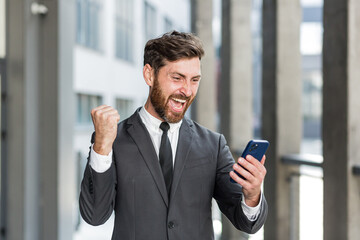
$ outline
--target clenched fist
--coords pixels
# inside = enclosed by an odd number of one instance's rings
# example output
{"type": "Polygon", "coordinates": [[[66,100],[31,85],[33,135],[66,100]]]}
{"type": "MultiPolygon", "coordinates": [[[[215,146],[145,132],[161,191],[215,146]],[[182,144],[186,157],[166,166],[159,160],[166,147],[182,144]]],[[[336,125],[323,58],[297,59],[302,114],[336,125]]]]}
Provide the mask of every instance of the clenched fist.
{"type": "Polygon", "coordinates": [[[110,106],[102,105],[91,110],[91,114],[93,123],[95,130],[95,141],[93,147],[94,151],[101,155],[107,155],[111,152],[112,146],[117,134],[117,124],[120,120],[120,116],[116,110],[110,106]]]}

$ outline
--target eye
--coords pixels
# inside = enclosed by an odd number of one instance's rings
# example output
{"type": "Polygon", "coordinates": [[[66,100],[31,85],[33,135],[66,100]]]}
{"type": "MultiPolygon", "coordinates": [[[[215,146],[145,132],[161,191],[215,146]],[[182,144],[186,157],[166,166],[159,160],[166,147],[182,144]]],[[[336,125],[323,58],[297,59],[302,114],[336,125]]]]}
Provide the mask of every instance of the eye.
{"type": "Polygon", "coordinates": [[[172,78],[174,81],[180,81],[182,79],[181,76],[175,75],[173,75],[172,78]]]}

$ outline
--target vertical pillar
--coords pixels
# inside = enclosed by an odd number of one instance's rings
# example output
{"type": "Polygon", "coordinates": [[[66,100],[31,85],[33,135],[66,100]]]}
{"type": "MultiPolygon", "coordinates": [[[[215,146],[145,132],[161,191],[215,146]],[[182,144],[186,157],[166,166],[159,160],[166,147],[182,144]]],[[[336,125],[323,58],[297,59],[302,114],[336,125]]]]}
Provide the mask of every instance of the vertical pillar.
{"type": "Polygon", "coordinates": [[[75,5],[74,1],[68,0],[62,1],[56,0],[54,1],[44,1],[44,5],[49,9],[48,14],[41,19],[40,32],[40,39],[41,47],[39,56],[40,58],[40,92],[39,96],[40,114],[40,160],[42,196],[43,199],[41,211],[41,231],[40,235],[41,239],[53,239],[64,240],[72,238],[74,226],[73,225],[73,206],[76,201],[75,186],[75,158],[73,148],[73,133],[74,115],[75,111],[74,106],[74,97],[72,85],[72,76],[73,58],[72,54],[75,36],[75,5]]]}
{"type": "MultiPolygon", "coordinates": [[[[359,29],[360,23],[360,17],[359,13],[360,9],[360,0],[350,0],[348,8],[349,10],[349,42],[349,50],[348,48],[349,56],[348,68],[349,74],[349,119],[348,125],[349,139],[349,144],[348,148],[349,154],[349,165],[352,170],[354,165],[360,166],[360,116],[359,112],[360,106],[360,99],[359,95],[360,89],[360,33],[359,29]]],[[[359,237],[360,231],[358,223],[360,222],[360,180],[359,176],[350,175],[349,173],[349,192],[348,203],[349,201],[348,216],[349,222],[348,224],[349,240],[354,240],[359,237]]]]}
{"type": "Polygon", "coordinates": [[[221,93],[221,103],[220,107],[221,123],[221,130],[225,135],[232,150],[242,150],[245,146],[247,142],[253,135],[252,86],[252,45],[251,18],[252,0],[239,1],[235,0],[222,0],[222,36],[221,59],[221,79],[220,83],[221,93]]]}
{"type": "Polygon", "coordinates": [[[74,227],[76,212],[74,215],[74,203],[78,203],[77,183],[77,164],[73,141],[76,106],[75,96],[73,86],[73,51],[75,43],[76,24],[76,3],[72,0],[59,0],[58,3],[58,33],[58,70],[57,74],[58,96],[58,102],[57,106],[58,116],[58,128],[57,132],[58,142],[57,146],[58,152],[57,167],[58,176],[56,185],[58,198],[57,212],[58,220],[58,240],[67,240],[73,238],[74,227]]]}
{"type": "Polygon", "coordinates": [[[201,61],[201,73],[202,77],[196,100],[192,107],[193,118],[201,124],[212,130],[216,130],[216,112],[217,96],[215,88],[216,86],[216,77],[215,50],[213,40],[212,29],[213,7],[213,2],[206,0],[191,0],[192,20],[192,29],[202,41],[205,52],[205,55],[201,61]]]}
{"type": "Polygon", "coordinates": [[[41,127],[39,132],[40,142],[40,163],[41,177],[40,179],[42,200],[41,213],[41,220],[40,239],[48,239],[59,235],[58,223],[59,225],[58,211],[57,207],[59,203],[58,186],[59,173],[58,170],[59,151],[58,147],[59,121],[60,116],[58,111],[59,101],[59,96],[58,89],[59,85],[58,66],[59,46],[58,39],[59,35],[58,30],[58,1],[47,1],[46,6],[49,10],[48,14],[42,17],[40,25],[40,36],[41,47],[39,51],[39,59],[40,63],[39,72],[40,77],[39,86],[39,102],[40,106],[39,113],[40,117],[39,119],[41,127]]]}
{"type": "Polygon", "coordinates": [[[75,165],[72,146],[74,110],[72,84],[72,51],[74,35],[75,5],[72,0],[58,1],[43,1],[48,10],[46,15],[37,15],[31,11],[32,0],[24,1],[7,1],[8,9],[7,33],[8,37],[7,73],[7,104],[6,119],[8,124],[7,133],[7,189],[6,239],[32,240],[59,239],[71,239],[73,232],[73,204],[75,200],[75,165]]]}
{"type": "MultiPolygon", "coordinates": [[[[262,124],[262,134],[263,138],[269,140],[270,146],[267,156],[266,166],[267,170],[267,176],[265,180],[264,191],[269,204],[269,213],[264,231],[265,239],[272,239],[283,240],[292,239],[291,236],[298,240],[299,235],[294,233],[298,232],[298,222],[291,221],[291,219],[299,219],[299,206],[292,205],[291,200],[291,190],[299,191],[298,182],[290,183],[289,178],[292,172],[298,172],[298,167],[293,167],[285,166],[281,163],[280,159],[284,154],[299,153],[302,134],[301,99],[301,70],[300,37],[301,9],[299,0],[263,0],[263,73],[262,124]]],[[[293,196],[298,195],[293,191],[293,196]]]]}
{"type": "MultiPolygon", "coordinates": [[[[238,157],[236,153],[240,153],[247,143],[252,137],[253,133],[252,88],[252,43],[251,18],[252,0],[246,0],[242,1],[234,0],[222,0],[222,35],[221,60],[220,101],[221,131],[225,136],[231,149],[234,153],[234,157],[238,157]]],[[[247,239],[247,234],[237,231],[223,215],[223,232],[222,239],[247,239]]]]}
{"type": "Polygon", "coordinates": [[[25,65],[24,61],[25,55],[24,46],[25,36],[24,1],[7,1],[7,27],[8,47],[7,58],[8,62],[7,69],[7,75],[8,83],[7,90],[8,96],[6,116],[7,128],[7,170],[6,182],[11,183],[3,193],[6,194],[6,213],[1,213],[6,215],[6,225],[5,234],[8,239],[25,239],[25,190],[25,160],[26,158],[25,149],[25,85],[24,81],[25,75],[25,65]]]}
{"type": "Polygon", "coordinates": [[[324,181],[324,240],[337,239],[356,240],[360,233],[359,225],[360,219],[360,179],[351,174],[352,165],[360,163],[360,117],[359,113],[360,105],[359,93],[360,89],[360,37],[358,27],[360,23],[360,17],[358,13],[360,9],[360,2],[355,0],[343,1],[330,0],[324,2],[324,25],[323,68],[323,129],[324,181]]]}

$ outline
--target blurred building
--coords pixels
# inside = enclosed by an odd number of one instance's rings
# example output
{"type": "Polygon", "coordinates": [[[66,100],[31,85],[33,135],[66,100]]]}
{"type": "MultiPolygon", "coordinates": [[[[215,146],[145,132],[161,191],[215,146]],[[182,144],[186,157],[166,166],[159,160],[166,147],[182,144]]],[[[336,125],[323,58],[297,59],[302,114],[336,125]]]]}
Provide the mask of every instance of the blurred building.
{"type": "Polygon", "coordinates": [[[93,128],[90,113],[91,109],[102,104],[110,105],[117,109],[122,119],[129,117],[138,107],[145,103],[148,92],[148,88],[143,79],[142,73],[143,61],[143,49],[147,40],[172,30],[188,31],[190,27],[190,5],[188,0],[175,1],[143,0],[113,0],[109,1],[91,0],[76,0],[76,42],[74,48],[74,89],[76,96],[76,119],[74,141],[75,150],[86,156],[88,153],[89,141],[93,128]]]}
{"type": "MultiPolygon", "coordinates": [[[[300,43],[302,58],[302,69],[303,91],[302,103],[304,127],[303,128],[303,137],[306,139],[321,139],[322,90],[322,42],[323,28],[322,24],[323,14],[323,1],[303,1],[303,17],[300,29],[301,38],[300,43]]],[[[320,152],[312,152],[316,154],[320,152]]]]}

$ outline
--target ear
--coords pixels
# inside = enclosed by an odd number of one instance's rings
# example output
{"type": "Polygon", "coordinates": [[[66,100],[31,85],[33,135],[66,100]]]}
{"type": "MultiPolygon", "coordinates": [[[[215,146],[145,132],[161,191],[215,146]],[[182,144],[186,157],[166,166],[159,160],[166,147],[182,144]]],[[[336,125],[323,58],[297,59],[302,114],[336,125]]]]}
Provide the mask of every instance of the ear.
{"type": "Polygon", "coordinates": [[[143,68],[143,76],[145,81],[147,85],[151,87],[153,86],[154,78],[154,72],[152,68],[149,64],[146,64],[143,68]]]}

